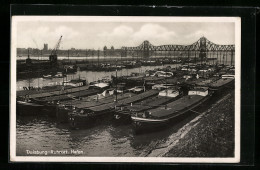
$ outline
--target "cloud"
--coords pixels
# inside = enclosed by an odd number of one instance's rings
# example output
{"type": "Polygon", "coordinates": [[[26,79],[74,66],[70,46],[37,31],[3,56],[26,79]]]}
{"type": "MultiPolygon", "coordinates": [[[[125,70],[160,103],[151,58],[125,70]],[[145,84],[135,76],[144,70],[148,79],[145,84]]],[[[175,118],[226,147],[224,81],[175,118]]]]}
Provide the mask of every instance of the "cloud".
{"type": "Polygon", "coordinates": [[[134,33],[133,37],[134,41],[138,41],[141,42],[147,40],[151,41],[150,42],[150,43],[161,44],[168,44],[171,42],[172,42],[176,35],[175,32],[169,30],[159,25],[155,24],[146,24],[142,26],[138,32],[134,33]]]}
{"type": "Polygon", "coordinates": [[[24,22],[18,24],[17,41],[18,47],[25,48],[29,47],[42,49],[44,43],[48,43],[49,48],[53,48],[62,34],[63,36],[60,49],[80,48],[83,49],[89,48],[94,49],[102,48],[106,45],[108,47],[114,46],[116,48],[121,48],[122,46],[135,47],[147,40],[155,46],[172,44],[187,45],[191,44],[198,40],[203,35],[211,41],[218,44],[234,44],[234,24],[216,23],[160,23],[156,22],[152,23],[126,23],[122,22],[108,23],[77,23],[71,22],[69,23],[65,22],[61,23],[45,22],[24,22]]]}
{"type": "Polygon", "coordinates": [[[137,30],[135,32],[134,29],[128,26],[122,25],[115,28],[113,30],[111,33],[107,32],[102,32],[102,33],[98,35],[101,39],[106,39],[107,42],[113,44],[117,44],[116,46],[122,45],[123,46],[135,46],[140,45],[143,41],[148,40],[152,43],[157,44],[168,44],[173,41],[174,37],[176,36],[175,32],[169,30],[157,24],[146,24],[142,26],[137,30]]]}
{"type": "Polygon", "coordinates": [[[131,36],[134,32],[133,28],[123,25],[119,25],[121,26],[116,27],[110,32],[105,31],[97,35],[100,41],[107,43],[106,45],[111,45],[118,46],[123,43],[129,40],[131,36]]]}
{"type": "Polygon", "coordinates": [[[39,26],[41,27],[34,28],[30,28],[26,30],[22,30],[22,32],[17,32],[18,36],[17,40],[19,45],[26,48],[29,47],[42,49],[43,48],[43,44],[45,43],[49,44],[49,48],[53,48],[55,46],[59,39],[61,35],[63,36],[61,44],[65,46],[65,47],[71,47],[71,43],[67,46],[66,46],[66,42],[73,42],[78,36],[79,38],[79,33],[76,31],[68,27],[64,26],[60,26],[53,29],[49,29],[51,28],[47,26],[39,26]]]}

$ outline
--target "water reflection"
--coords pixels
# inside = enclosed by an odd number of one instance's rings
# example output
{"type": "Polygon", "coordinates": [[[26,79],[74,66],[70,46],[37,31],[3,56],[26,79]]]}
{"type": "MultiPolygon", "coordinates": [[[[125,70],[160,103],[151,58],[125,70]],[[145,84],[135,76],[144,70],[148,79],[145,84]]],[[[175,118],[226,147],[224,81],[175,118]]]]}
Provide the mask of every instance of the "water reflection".
{"type": "Polygon", "coordinates": [[[154,141],[160,140],[168,135],[168,133],[161,133],[161,132],[145,135],[135,135],[132,130],[131,125],[114,126],[113,124],[106,123],[95,126],[91,128],[84,129],[74,130],[69,129],[67,124],[58,124],[55,120],[48,117],[43,116],[41,117],[25,117],[27,118],[18,117],[17,122],[17,155],[26,155],[26,150],[32,149],[31,146],[38,150],[59,150],[72,149],[83,150],[84,152],[83,156],[137,156],[154,141]]]}
{"type": "MultiPolygon", "coordinates": [[[[55,85],[60,84],[65,80],[69,80],[79,78],[85,79],[89,82],[99,80],[105,77],[111,78],[111,75],[116,75],[116,71],[107,72],[101,71],[103,72],[91,71],[79,71],[74,74],[68,74],[66,78],[54,78],[50,79],[38,78],[34,78],[27,80],[19,80],[17,81],[16,86],[17,90],[22,90],[24,86],[25,87],[28,87],[29,85],[35,87],[39,87],[55,85]]],[[[117,73],[118,76],[126,75],[130,75],[132,71],[133,72],[143,73],[147,70],[151,70],[157,68],[163,68],[169,66],[170,66],[174,68],[178,66],[180,64],[166,64],[168,65],[160,66],[143,66],[138,68],[126,69],[119,70],[117,73]]]]}

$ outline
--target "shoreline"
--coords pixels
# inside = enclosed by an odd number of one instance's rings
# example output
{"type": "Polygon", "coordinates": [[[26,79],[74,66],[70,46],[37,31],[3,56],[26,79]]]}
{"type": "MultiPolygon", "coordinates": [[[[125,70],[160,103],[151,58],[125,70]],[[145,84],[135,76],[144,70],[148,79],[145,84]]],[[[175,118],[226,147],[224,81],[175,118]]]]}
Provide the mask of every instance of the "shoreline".
{"type": "Polygon", "coordinates": [[[185,125],[175,133],[173,134],[163,143],[158,144],[146,156],[151,157],[216,157],[234,157],[234,92],[232,92],[221,99],[211,107],[208,111],[204,112],[185,125]],[[230,106],[233,106],[231,109],[230,106]]]}

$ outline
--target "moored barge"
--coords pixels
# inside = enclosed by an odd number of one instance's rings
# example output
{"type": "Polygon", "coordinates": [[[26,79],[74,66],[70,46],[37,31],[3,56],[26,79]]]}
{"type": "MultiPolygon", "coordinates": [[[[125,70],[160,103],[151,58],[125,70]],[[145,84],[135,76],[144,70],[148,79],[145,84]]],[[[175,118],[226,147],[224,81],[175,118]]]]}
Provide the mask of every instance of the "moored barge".
{"type": "Polygon", "coordinates": [[[133,127],[136,133],[152,130],[156,128],[163,127],[170,124],[169,123],[169,122],[176,119],[190,110],[195,108],[197,107],[210,98],[213,92],[209,92],[207,87],[195,87],[195,88],[189,91],[187,95],[162,107],[157,108],[145,111],[146,112],[138,112],[131,116],[133,127]]]}
{"type": "MultiPolygon", "coordinates": [[[[107,90],[110,94],[105,96],[104,98],[98,97],[100,94],[95,95],[90,97],[84,98],[81,100],[75,101],[77,100],[72,101],[62,102],[60,103],[56,112],[56,115],[58,122],[64,123],[68,122],[69,118],[69,112],[73,113],[75,111],[82,109],[86,109],[92,107],[100,106],[106,104],[112,103],[116,101],[116,96],[110,93],[112,91],[107,90]]],[[[117,96],[117,100],[121,100],[132,96],[135,94],[124,93],[126,94],[119,95],[117,96]]],[[[104,91],[103,93],[100,95],[104,94],[104,91]]]]}
{"type": "Polygon", "coordinates": [[[114,117],[115,122],[118,124],[126,124],[131,122],[131,116],[132,114],[137,112],[141,112],[154,108],[159,107],[172,101],[178,99],[181,95],[182,97],[182,91],[181,93],[180,88],[170,88],[172,89],[167,89],[160,91],[158,95],[154,97],[146,99],[138,103],[129,105],[123,105],[119,107],[115,110],[114,117]]]}
{"type": "Polygon", "coordinates": [[[210,90],[219,91],[221,91],[223,88],[228,87],[233,87],[234,83],[234,78],[223,78],[219,79],[209,84],[209,86],[210,90]]]}
{"type": "Polygon", "coordinates": [[[136,95],[134,95],[125,99],[120,100],[98,106],[85,108],[86,107],[80,108],[75,108],[74,111],[70,112],[69,115],[69,122],[71,127],[74,128],[78,128],[88,126],[92,124],[101,118],[105,117],[108,118],[113,118],[113,111],[119,106],[133,103],[138,102],[146,98],[152,97],[153,96],[158,95],[159,91],[157,90],[150,90],[143,93],[136,95]]]}

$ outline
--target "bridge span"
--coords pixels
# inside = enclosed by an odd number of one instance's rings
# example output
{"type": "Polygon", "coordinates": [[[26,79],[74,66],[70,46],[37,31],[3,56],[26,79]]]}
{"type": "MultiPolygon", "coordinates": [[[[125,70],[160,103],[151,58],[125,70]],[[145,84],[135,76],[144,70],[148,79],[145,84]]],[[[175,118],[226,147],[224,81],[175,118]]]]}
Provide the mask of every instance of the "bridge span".
{"type": "Polygon", "coordinates": [[[178,58],[183,57],[187,57],[188,59],[192,58],[205,61],[209,58],[215,58],[220,62],[225,60],[229,60],[232,66],[234,61],[235,45],[224,45],[216,44],[210,41],[205,37],[201,37],[198,41],[195,42],[190,45],[164,45],[156,46],[152,45],[149,41],[145,41],[140,45],[136,47],[127,47],[123,46],[121,49],[121,55],[122,57],[126,57],[128,55],[136,56],[141,58],[146,59],[152,56],[165,57],[174,57],[178,58]]]}

